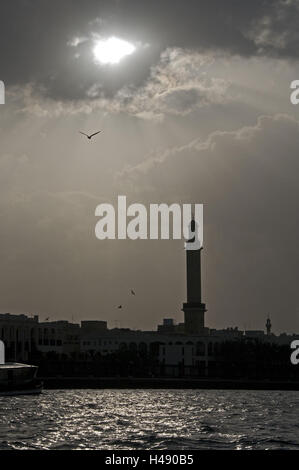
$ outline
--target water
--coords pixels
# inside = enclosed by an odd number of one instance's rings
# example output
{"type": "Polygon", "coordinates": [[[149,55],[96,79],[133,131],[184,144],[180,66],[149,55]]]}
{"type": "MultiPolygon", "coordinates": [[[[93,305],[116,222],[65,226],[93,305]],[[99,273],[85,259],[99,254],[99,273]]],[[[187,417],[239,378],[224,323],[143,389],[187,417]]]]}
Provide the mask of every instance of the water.
{"type": "Polygon", "coordinates": [[[299,392],[258,391],[178,390],[56,390],[44,392],[41,396],[0,397],[0,449],[80,449],[133,450],[153,449],[164,450],[227,449],[299,449],[299,426],[298,422],[299,392]]]}

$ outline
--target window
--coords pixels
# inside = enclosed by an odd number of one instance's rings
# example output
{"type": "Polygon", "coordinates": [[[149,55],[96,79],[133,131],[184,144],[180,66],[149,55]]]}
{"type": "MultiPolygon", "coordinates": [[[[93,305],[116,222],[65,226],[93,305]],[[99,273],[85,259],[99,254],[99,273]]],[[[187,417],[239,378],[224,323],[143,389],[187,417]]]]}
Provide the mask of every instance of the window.
{"type": "Polygon", "coordinates": [[[197,342],[196,347],[196,355],[199,356],[204,356],[205,354],[205,344],[202,342],[197,342]]]}

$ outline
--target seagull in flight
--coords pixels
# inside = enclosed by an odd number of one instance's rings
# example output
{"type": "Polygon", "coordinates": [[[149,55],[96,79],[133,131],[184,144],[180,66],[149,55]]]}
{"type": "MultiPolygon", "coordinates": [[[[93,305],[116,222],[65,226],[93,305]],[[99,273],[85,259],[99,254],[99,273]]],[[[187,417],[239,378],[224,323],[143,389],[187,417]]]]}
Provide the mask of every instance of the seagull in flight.
{"type": "Polygon", "coordinates": [[[90,140],[92,139],[92,137],[100,133],[101,132],[102,132],[101,130],[96,132],[92,134],[90,134],[90,135],[80,131],[78,132],[85,136],[90,140]]]}
{"type": "Polygon", "coordinates": [[[132,288],[131,290],[131,294],[135,296],[136,294],[132,288]]]}

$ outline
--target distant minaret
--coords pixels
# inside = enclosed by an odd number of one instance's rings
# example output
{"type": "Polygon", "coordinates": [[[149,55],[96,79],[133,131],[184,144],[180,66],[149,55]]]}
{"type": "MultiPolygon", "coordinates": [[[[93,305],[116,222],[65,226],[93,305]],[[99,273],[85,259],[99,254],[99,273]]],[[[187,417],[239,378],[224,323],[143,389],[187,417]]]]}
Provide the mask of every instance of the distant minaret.
{"type": "Polygon", "coordinates": [[[269,317],[268,316],[266,323],[267,336],[271,335],[271,329],[272,325],[269,317]]]}
{"type": "MultiPolygon", "coordinates": [[[[185,331],[188,334],[204,334],[204,315],[206,311],[205,305],[201,300],[201,252],[202,248],[195,250],[186,250],[187,278],[187,302],[183,304],[185,331]]],[[[192,233],[197,233],[195,230],[196,227],[194,217],[190,224],[192,233]]],[[[190,243],[193,240],[189,240],[190,243]]]]}

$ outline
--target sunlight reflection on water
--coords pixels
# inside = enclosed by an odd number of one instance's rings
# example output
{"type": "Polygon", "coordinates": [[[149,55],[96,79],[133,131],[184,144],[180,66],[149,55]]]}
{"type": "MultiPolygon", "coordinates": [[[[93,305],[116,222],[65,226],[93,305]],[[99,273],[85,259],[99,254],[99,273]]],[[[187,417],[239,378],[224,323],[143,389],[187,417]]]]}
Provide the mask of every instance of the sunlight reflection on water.
{"type": "Polygon", "coordinates": [[[121,450],[144,449],[192,450],[199,449],[299,449],[299,430],[296,411],[299,405],[299,392],[255,391],[187,390],[52,390],[44,392],[41,396],[7,397],[0,397],[0,449],[92,449],[121,450]]]}

